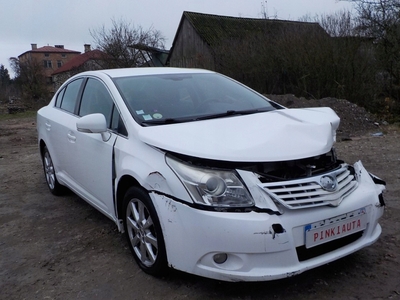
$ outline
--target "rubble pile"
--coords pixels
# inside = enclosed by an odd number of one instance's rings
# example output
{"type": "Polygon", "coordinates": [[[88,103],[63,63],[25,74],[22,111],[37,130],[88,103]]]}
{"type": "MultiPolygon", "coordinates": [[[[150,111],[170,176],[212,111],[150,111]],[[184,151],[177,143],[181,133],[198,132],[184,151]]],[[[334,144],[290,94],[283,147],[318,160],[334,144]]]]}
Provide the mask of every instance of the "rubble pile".
{"type": "Polygon", "coordinates": [[[292,95],[265,95],[270,99],[288,108],[322,107],[330,107],[337,113],[341,120],[340,126],[337,133],[340,139],[346,139],[352,136],[357,136],[372,132],[379,132],[383,129],[379,128],[385,125],[385,122],[382,123],[378,122],[376,117],[368,112],[363,108],[347,100],[334,98],[313,99],[299,98],[292,95]]]}

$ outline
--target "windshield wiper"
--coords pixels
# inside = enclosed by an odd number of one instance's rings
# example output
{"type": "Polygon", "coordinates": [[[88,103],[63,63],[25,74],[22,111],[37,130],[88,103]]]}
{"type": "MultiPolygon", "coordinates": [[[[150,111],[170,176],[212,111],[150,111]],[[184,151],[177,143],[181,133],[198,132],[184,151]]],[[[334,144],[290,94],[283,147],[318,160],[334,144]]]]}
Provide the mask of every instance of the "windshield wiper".
{"type": "Polygon", "coordinates": [[[256,113],[267,112],[275,109],[273,108],[259,108],[261,109],[241,110],[229,110],[225,112],[207,115],[195,117],[175,118],[169,118],[157,120],[155,119],[140,122],[145,126],[160,125],[174,124],[179,123],[180,123],[196,121],[212,119],[215,119],[225,117],[241,115],[247,115],[256,113]]]}
{"type": "Polygon", "coordinates": [[[171,118],[166,118],[168,119],[154,120],[156,119],[145,121],[143,121],[140,123],[146,125],[144,126],[155,125],[174,124],[177,123],[187,122],[187,120],[182,120],[171,118]]]}
{"type": "Polygon", "coordinates": [[[201,120],[214,119],[224,117],[234,116],[241,115],[247,115],[256,113],[267,112],[275,109],[271,108],[263,108],[261,109],[241,110],[229,110],[225,112],[208,115],[203,116],[194,118],[193,120],[201,120]]]}

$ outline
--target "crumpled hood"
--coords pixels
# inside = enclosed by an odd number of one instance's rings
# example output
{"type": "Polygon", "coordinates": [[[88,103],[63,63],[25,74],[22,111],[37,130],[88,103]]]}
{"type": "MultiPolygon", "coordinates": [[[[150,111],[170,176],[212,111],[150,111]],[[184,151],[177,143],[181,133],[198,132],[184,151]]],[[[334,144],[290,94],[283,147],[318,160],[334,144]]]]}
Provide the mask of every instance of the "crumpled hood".
{"type": "Polygon", "coordinates": [[[315,156],[328,152],[332,147],[335,141],[336,129],[338,128],[340,119],[331,108],[322,108],[292,109],[283,109],[267,112],[241,116],[234,116],[216,119],[157,126],[141,127],[138,133],[141,141],[148,144],[165,150],[196,157],[216,160],[246,162],[284,161],[315,156]]]}

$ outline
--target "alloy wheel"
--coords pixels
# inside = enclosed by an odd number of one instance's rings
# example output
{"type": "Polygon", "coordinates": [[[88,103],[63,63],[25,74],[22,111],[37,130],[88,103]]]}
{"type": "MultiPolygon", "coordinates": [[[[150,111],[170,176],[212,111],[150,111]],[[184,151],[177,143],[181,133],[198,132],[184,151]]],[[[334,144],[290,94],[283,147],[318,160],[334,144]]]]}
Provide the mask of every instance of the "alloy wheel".
{"type": "Polygon", "coordinates": [[[54,166],[50,155],[48,151],[45,151],[43,159],[44,161],[44,170],[47,183],[50,189],[53,190],[55,187],[55,182],[56,180],[54,166]]]}
{"type": "Polygon", "coordinates": [[[129,239],[135,254],[142,264],[150,268],[156,261],[158,253],[158,242],[154,224],[148,209],[142,201],[138,199],[133,199],[129,201],[126,213],[127,228],[129,239]]]}

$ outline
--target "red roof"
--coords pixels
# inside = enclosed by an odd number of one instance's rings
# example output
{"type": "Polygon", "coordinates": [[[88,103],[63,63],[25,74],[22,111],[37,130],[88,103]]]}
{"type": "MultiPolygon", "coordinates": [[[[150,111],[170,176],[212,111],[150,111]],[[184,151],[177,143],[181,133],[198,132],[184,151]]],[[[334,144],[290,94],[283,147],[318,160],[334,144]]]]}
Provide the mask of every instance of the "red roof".
{"type": "Polygon", "coordinates": [[[65,49],[60,47],[44,46],[39,48],[38,48],[27,51],[22,54],[17,57],[19,57],[25,54],[30,52],[37,53],[72,53],[79,54],[80,52],[78,51],[65,49]]]}
{"type": "Polygon", "coordinates": [[[81,53],[78,51],[70,50],[59,47],[45,46],[38,48],[30,51],[33,52],[51,52],[68,53],[81,53]]]}
{"type": "Polygon", "coordinates": [[[72,70],[77,68],[81,66],[86,62],[90,60],[97,60],[104,59],[104,54],[102,51],[98,50],[92,50],[79,55],[73,58],[66,63],[55,71],[52,75],[72,70]]]}

